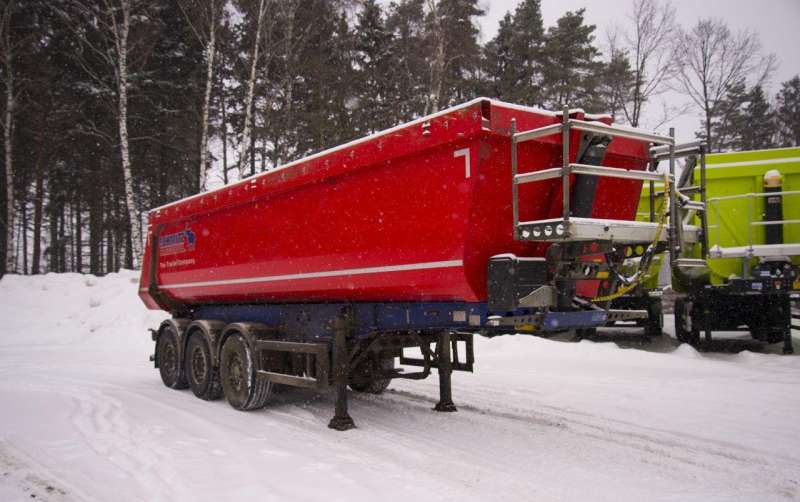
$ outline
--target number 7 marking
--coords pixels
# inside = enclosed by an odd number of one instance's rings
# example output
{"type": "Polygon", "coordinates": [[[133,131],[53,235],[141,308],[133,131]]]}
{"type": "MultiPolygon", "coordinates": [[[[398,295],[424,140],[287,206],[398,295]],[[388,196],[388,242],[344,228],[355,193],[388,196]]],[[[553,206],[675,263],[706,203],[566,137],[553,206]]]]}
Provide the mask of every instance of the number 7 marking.
{"type": "Polygon", "coordinates": [[[469,179],[471,175],[470,164],[470,152],[469,148],[466,148],[454,151],[453,158],[464,157],[465,161],[465,178],[469,179]]]}

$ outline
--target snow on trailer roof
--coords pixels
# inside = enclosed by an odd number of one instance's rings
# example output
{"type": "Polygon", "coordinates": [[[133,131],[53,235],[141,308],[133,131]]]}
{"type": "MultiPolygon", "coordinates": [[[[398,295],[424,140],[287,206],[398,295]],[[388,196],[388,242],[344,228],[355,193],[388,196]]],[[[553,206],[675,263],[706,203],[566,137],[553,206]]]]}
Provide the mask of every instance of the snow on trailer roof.
{"type": "MultiPolygon", "coordinates": [[[[536,113],[553,117],[560,117],[563,113],[532,106],[519,105],[483,97],[479,97],[470,101],[398,125],[318,152],[295,160],[277,167],[217,188],[185,197],[159,206],[148,211],[148,213],[157,213],[162,210],[194,199],[245,184],[307,162],[357,145],[401,130],[448,114],[461,109],[469,107],[481,102],[488,101],[493,105],[497,105],[516,110],[536,113]]],[[[612,119],[609,114],[586,114],[582,108],[569,109],[569,114],[578,113],[584,113],[584,117],[589,120],[612,119]]]]}

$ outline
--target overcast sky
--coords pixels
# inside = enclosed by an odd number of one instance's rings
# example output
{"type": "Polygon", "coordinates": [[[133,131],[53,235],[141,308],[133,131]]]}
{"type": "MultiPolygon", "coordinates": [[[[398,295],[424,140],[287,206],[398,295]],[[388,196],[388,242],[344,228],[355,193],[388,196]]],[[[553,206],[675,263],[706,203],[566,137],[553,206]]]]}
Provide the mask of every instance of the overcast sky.
{"type": "MultiPolygon", "coordinates": [[[[679,23],[688,29],[700,18],[715,17],[723,19],[733,30],[750,29],[758,33],[765,51],[774,53],[779,61],[779,67],[771,82],[767,93],[773,97],[780,83],[800,73],[800,0],[673,0],[679,23]]],[[[627,13],[630,9],[631,0],[542,0],[542,10],[545,26],[551,26],[564,12],[586,7],[586,22],[597,25],[597,38],[602,48],[607,28],[615,24],[625,26],[627,13]]],[[[513,11],[519,0],[482,0],[480,4],[487,14],[480,20],[483,41],[494,37],[498,28],[499,21],[508,10],[513,11]]],[[[691,140],[699,126],[699,117],[695,114],[678,118],[664,127],[675,126],[679,140],[691,140]]],[[[671,101],[684,102],[686,97],[671,93],[668,97],[671,101]]]]}

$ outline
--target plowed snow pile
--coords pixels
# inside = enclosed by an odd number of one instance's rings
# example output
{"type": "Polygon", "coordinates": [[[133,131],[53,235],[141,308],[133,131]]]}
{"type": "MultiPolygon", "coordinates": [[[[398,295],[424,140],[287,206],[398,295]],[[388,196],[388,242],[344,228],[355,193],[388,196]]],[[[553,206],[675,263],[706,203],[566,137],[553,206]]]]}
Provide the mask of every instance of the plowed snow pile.
{"type": "Polygon", "coordinates": [[[195,501],[258,501],[601,500],[783,500],[800,498],[800,357],[744,352],[737,355],[701,354],[666,338],[637,348],[621,348],[612,343],[565,343],[518,335],[476,340],[476,373],[454,373],[454,398],[460,412],[446,415],[431,411],[437,396],[436,376],[423,382],[395,381],[384,396],[351,395],[351,413],[359,428],[342,434],[326,428],[333,406],[332,396],[294,390],[282,391],[263,411],[237,413],[223,401],[203,402],[189,392],[165,389],[148,358],[153,349],[146,328],[155,327],[166,314],[146,311],[136,296],[137,274],[126,272],[98,278],[70,274],[3,278],[0,288],[0,500],[195,501]]]}

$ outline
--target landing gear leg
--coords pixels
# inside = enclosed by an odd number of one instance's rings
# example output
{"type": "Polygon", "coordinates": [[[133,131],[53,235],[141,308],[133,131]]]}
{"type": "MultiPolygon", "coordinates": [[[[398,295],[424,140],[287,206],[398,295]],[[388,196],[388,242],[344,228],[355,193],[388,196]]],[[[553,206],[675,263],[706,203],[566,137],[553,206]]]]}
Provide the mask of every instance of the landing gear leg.
{"type": "Polygon", "coordinates": [[[788,355],[794,353],[792,337],[791,335],[792,327],[791,300],[787,294],[786,297],[782,303],[784,322],[783,321],[784,329],[784,339],[783,354],[788,355]]]}
{"type": "Polygon", "coordinates": [[[794,353],[793,344],[791,333],[791,329],[787,329],[784,333],[784,339],[783,354],[789,355],[794,353]]]}
{"type": "Polygon", "coordinates": [[[329,422],[328,427],[339,431],[345,431],[356,427],[354,422],[348,412],[347,395],[347,391],[349,367],[348,361],[349,357],[347,346],[347,335],[350,330],[352,314],[349,310],[343,310],[340,316],[336,319],[334,327],[335,336],[333,352],[334,378],[334,383],[337,395],[335,407],[335,415],[329,422]]]}
{"type": "Polygon", "coordinates": [[[458,410],[452,401],[451,382],[452,367],[451,350],[451,333],[448,331],[443,331],[439,336],[439,347],[438,368],[440,391],[440,401],[435,405],[434,410],[440,412],[454,412],[458,410]]]}

